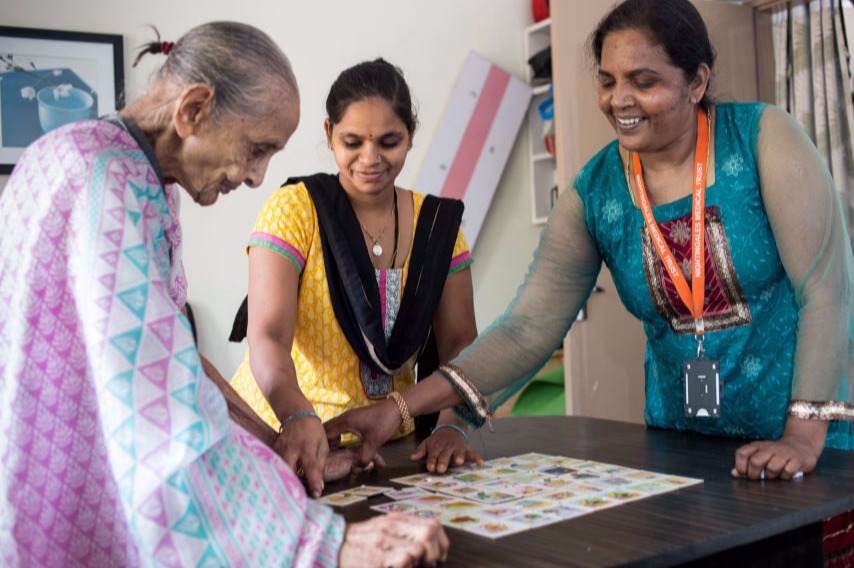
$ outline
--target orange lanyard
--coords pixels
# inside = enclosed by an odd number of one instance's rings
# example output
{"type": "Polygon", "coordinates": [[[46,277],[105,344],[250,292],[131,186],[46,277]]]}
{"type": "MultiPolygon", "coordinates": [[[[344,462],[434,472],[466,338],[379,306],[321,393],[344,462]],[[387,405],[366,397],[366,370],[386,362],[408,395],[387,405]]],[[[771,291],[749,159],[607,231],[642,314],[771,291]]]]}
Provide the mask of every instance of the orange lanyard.
{"type": "Polygon", "coordinates": [[[646,225],[659,256],[672,280],[682,301],[692,314],[695,320],[695,334],[700,342],[704,331],[703,315],[704,301],[705,267],[704,251],[705,223],[704,205],[710,129],[706,111],[699,107],[697,117],[698,132],[695,153],[695,163],[693,180],[692,205],[692,281],[690,287],[655,220],[644,183],[641,161],[638,152],[631,152],[639,203],[646,225]]]}

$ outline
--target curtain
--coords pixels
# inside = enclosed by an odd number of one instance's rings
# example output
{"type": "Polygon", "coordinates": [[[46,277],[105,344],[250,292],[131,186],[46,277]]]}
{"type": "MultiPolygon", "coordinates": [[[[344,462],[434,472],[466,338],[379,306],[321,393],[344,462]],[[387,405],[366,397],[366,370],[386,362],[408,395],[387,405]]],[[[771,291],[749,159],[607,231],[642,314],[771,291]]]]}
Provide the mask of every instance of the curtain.
{"type": "Polygon", "coordinates": [[[785,2],[772,8],[772,34],[774,47],[776,104],[792,114],[810,137],[826,161],[839,193],[851,239],[854,216],[854,152],[852,142],[854,119],[848,52],[841,0],[812,0],[808,2],[785,2]]]}

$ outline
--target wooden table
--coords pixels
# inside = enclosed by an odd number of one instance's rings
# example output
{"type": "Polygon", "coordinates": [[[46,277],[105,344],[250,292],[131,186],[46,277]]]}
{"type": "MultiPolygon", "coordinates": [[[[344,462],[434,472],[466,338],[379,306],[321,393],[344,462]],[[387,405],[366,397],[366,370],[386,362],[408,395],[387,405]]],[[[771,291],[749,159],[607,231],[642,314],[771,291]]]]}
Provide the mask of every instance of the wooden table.
{"type": "MultiPolygon", "coordinates": [[[[796,482],[777,481],[755,482],[731,478],[730,472],[740,441],[644,427],[640,425],[589,418],[556,416],[508,418],[493,421],[495,434],[485,429],[472,435],[472,445],[488,459],[534,452],[588,459],[641,469],[704,479],[703,484],[631,502],[551,525],[494,540],[447,528],[452,544],[448,567],[461,566],[675,566],[820,566],[822,519],[854,509],[854,452],[825,450],[815,472],[796,482]]],[[[366,472],[326,486],[326,494],[359,484],[390,485],[390,479],[426,470],[423,464],[407,460],[415,445],[414,437],[387,444],[381,452],[388,465],[380,471],[366,472]]],[[[390,500],[383,495],[361,503],[337,509],[349,521],[362,520],[378,513],[368,507],[390,500]]]]}

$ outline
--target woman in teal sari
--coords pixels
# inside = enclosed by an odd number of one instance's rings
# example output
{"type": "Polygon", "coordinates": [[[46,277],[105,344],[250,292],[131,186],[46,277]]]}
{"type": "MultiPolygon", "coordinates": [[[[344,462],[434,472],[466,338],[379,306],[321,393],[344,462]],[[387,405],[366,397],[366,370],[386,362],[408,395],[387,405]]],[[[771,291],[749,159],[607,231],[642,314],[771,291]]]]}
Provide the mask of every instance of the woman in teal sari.
{"type": "MultiPolygon", "coordinates": [[[[758,103],[714,103],[708,89],[715,58],[702,18],[688,0],[625,0],[604,17],[590,39],[597,70],[599,107],[618,135],[582,168],[551,214],[523,286],[504,314],[450,364],[403,393],[406,413],[416,415],[461,401],[459,415],[480,426],[494,409],[528,381],[561,342],[595,284],[602,262],[611,270],[621,301],[645,325],[646,420],[648,425],[744,439],[732,462],[732,476],[752,479],[795,479],[814,470],[824,447],[854,450],[853,414],[846,370],[852,368],[852,253],[836,190],[827,168],[809,139],[790,116],[777,108],[758,103]]],[[[368,461],[401,420],[387,402],[353,411],[326,424],[330,437],[349,430],[363,438],[361,461],[368,461]]],[[[854,555],[851,511],[825,521],[824,551],[827,564],[849,562],[854,555]]]]}
{"type": "MultiPolygon", "coordinates": [[[[506,312],[469,347],[436,374],[403,393],[409,414],[416,415],[460,401],[459,414],[478,426],[487,420],[493,409],[524,385],[558,347],[593,287],[603,261],[612,272],[622,301],[643,323],[647,337],[645,417],[648,425],[745,439],[732,461],[732,475],[755,479],[789,479],[813,471],[824,447],[854,449],[853,411],[846,374],[852,355],[852,254],[836,190],[827,169],[812,143],[790,116],[775,107],[757,103],[715,103],[708,93],[715,57],[702,18],[688,0],[627,0],[609,12],[590,38],[597,71],[599,106],[618,136],[586,164],[555,206],[522,287],[506,312]]],[[[362,461],[368,461],[377,447],[401,421],[388,402],[334,419],[326,426],[330,437],[349,430],[363,438],[362,461]]]]}

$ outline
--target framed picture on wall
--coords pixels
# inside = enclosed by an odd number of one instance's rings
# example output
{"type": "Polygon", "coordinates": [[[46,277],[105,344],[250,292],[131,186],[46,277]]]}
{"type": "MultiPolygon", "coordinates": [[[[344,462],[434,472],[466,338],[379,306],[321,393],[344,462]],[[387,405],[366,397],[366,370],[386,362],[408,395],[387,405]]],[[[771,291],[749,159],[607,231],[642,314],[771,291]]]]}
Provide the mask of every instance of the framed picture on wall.
{"type": "Polygon", "coordinates": [[[113,112],[123,106],[124,65],[122,35],[74,32],[0,26],[0,174],[9,174],[24,148],[46,132],[73,121],[91,119],[113,112]]]}

